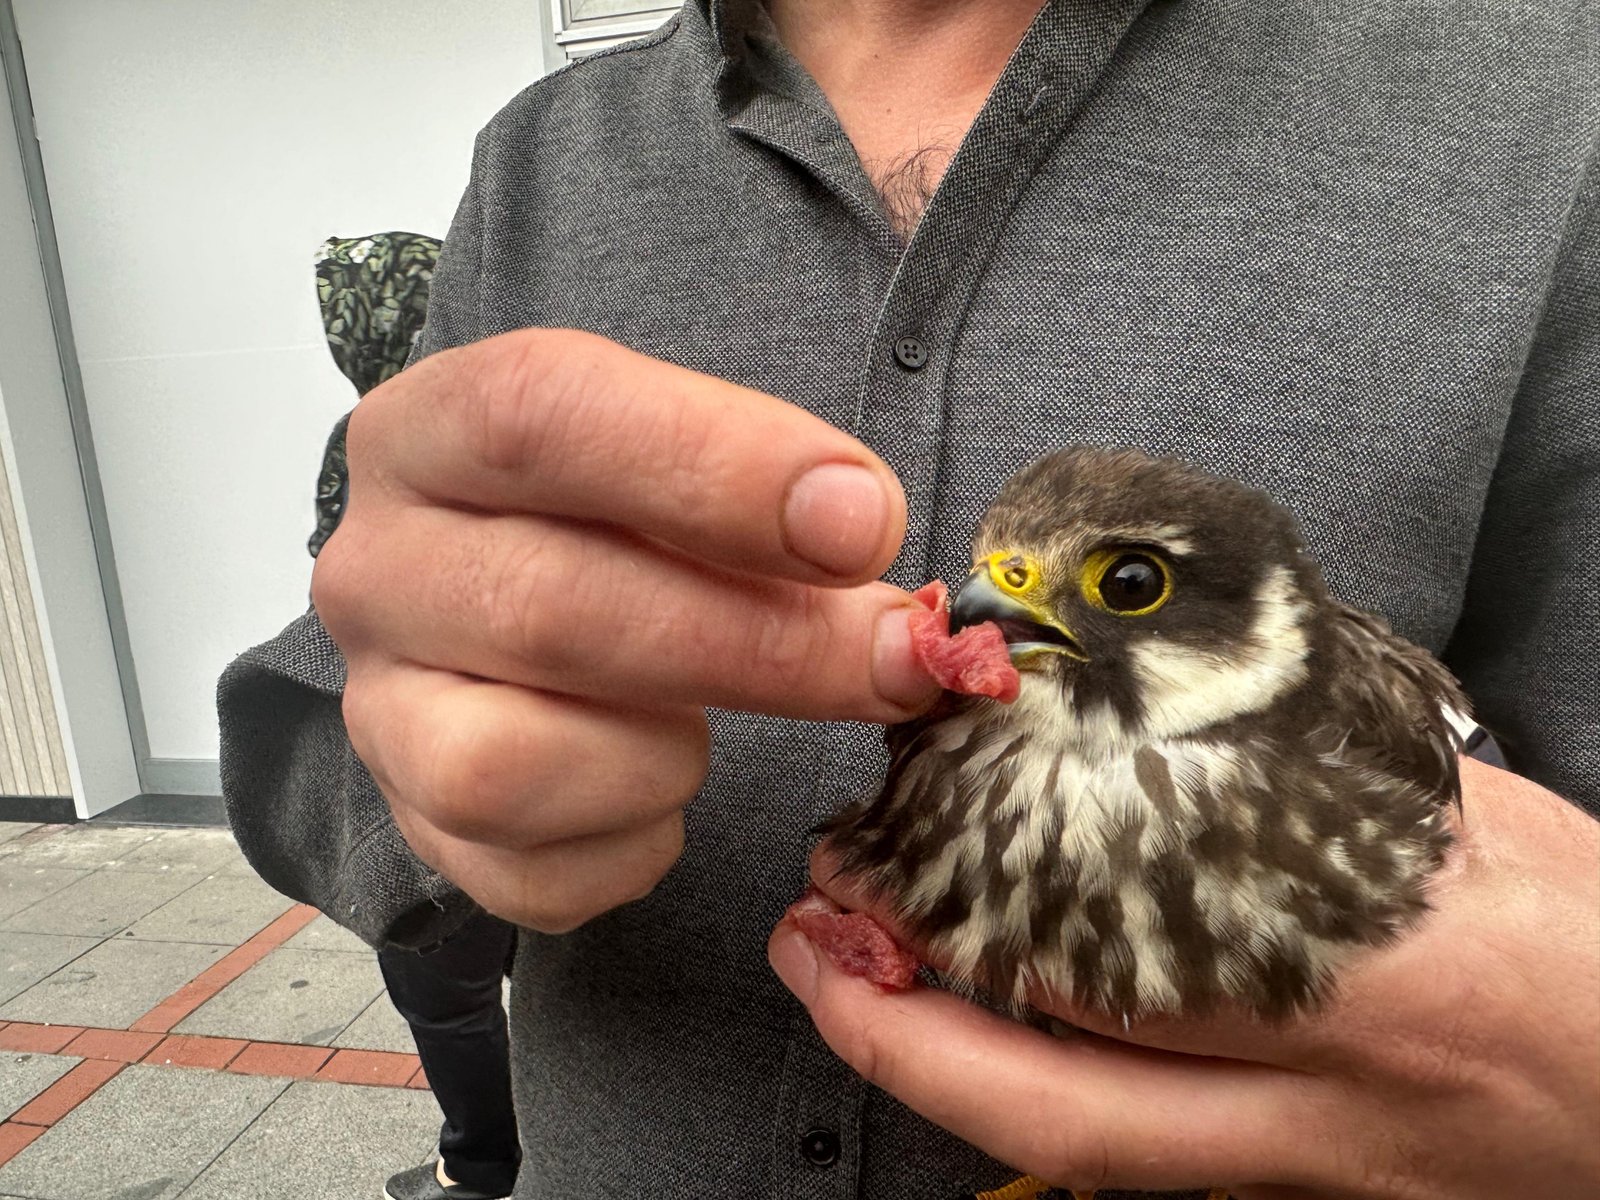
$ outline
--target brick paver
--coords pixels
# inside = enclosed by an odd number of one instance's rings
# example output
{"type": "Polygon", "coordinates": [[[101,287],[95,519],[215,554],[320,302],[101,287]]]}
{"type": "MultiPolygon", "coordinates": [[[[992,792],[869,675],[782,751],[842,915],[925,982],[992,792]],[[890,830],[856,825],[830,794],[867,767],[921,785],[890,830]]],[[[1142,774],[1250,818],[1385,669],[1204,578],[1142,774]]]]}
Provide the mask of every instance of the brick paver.
{"type": "Polygon", "coordinates": [[[0,1031],[0,1049],[32,1053],[56,1053],[84,1032],[83,1027],[75,1026],[42,1024],[27,1022],[12,1022],[0,1031]]]}
{"type": "Polygon", "coordinates": [[[420,1061],[417,1056],[380,1051],[353,1050],[338,1050],[317,1073],[316,1078],[322,1081],[398,1087],[404,1086],[420,1068],[420,1061]]]}
{"type": "MultiPolygon", "coordinates": [[[[252,1103],[302,1125],[345,1127],[347,1111],[356,1128],[377,1122],[359,1141],[372,1152],[343,1163],[353,1181],[417,1158],[436,1131],[437,1114],[430,1097],[409,1095],[429,1085],[416,1054],[370,1048],[396,1019],[379,1005],[366,1008],[367,1023],[355,1030],[334,1011],[315,1034],[258,1029],[255,1036],[282,1039],[256,1042],[226,1022],[207,1033],[174,1033],[174,1028],[316,920],[316,910],[298,904],[230,950],[247,926],[230,927],[216,935],[202,923],[204,904],[190,904],[189,925],[148,926],[158,937],[82,938],[70,983],[82,991],[86,980],[117,1002],[72,1008],[66,990],[36,1013],[8,1008],[9,1018],[0,1021],[0,1053],[57,1057],[24,1088],[13,1078],[7,1105],[22,1104],[0,1127],[0,1195],[54,1195],[69,1173],[87,1173],[61,1194],[108,1195],[133,1175],[199,1170],[213,1149],[177,1146],[172,1138],[150,1136],[165,1117],[118,1099],[124,1091],[165,1087],[167,1098],[188,1097],[206,1113],[214,1089],[269,1089],[252,1103]],[[164,979],[142,956],[119,975],[100,969],[100,957],[129,955],[135,944],[153,960],[204,948],[204,961],[164,979]],[[388,1092],[355,1106],[344,1098],[350,1084],[388,1092]],[[297,1079],[279,1107],[271,1098],[283,1087],[266,1077],[297,1079]],[[297,1044],[326,1038],[348,1043],[344,1046],[297,1044]],[[72,1024],[51,1024],[57,1009],[72,1024]]],[[[273,1120],[257,1124],[258,1113],[248,1113],[238,1154],[224,1153],[207,1167],[197,1200],[235,1194],[239,1172],[254,1172],[260,1155],[325,1176],[330,1168],[317,1157],[322,1142],[289,1134],[273,1120]]],[[[371,955],[330,924],[322,957],[347,960],[350,971],[329,976],[337,985],[372,972],[371,955]]],[[[106,853],[131,837],[118,827],[102,830],[72,826],[66,850],[82,856],[106,853]]],[[[63,827],[44,827],[12,840],[11,846],[38,844],[65,832],[63,827]]],[[[78,872],[88,877],[127,866],[109,861],[78,872]]],[[[287,985],[301,989],[324,978],[308,970],[287,985]]],[[[166,860],[147,856],[143,872],[154,878],[166,860]]],[[[117,892],[107,883],[79,889],[85,895],[117,892]]],[[[16,965],[17,947],[7,946],[0,955],[16,965]]],[[[166,847],[175,862],[192,848],[166,847]]],[[[344,1183],[317,1196],[345,1196],[344,1183]]],[[[172,831],[164,836],[175,843],[187,835],[172,831]]],[[[164,1112],[188,1111],[168,1103],[164,1112]]]]}
{"type": "Polygon", "coordinates": [[[18,1122],[42,1126],[52,1125],[64,1116],[122,1070],[125,1064],[102,1060],[86,1060],[75,1067],[14,1114],[12,1119],[18,1122]]]}
{"type": "Polygon", "coordinates": [[[161,1035],[118,1030],[88,1029],[68,1044],[62,1053],[87,1059],[104,1059],[127,1063],[139,1062],[162,1040],[161,1035]]]}
{"type": "Polygon", "coordinates": [[[8,1121],[0,1124],[0,1165],[4,1164],[47,1130],[43,1127],[8,1121]]]}
{"type": "Polygon", "coordinates": [[[307,905],[298,905],[208,968],[132,1024],[131,1029],[146,1032],[169,1033],[175,1026],[316,918],[317,911],[307,905]]]}
{"type": "Polygon", "coordinates": [[[303,1078],[313,1077],[321,1067],[333,1054],[332,1048],[274,1043],[250,1043],[226,1068],[235,1073],[303,1078]]]}
{"type": "Polygon", "coordinates": [[[208,1069],[221,1069],[236,1058],[249,1044],[247,1040],[187,1035],[169,1035],[143,1059],[145,1064],[208,1069]]]}

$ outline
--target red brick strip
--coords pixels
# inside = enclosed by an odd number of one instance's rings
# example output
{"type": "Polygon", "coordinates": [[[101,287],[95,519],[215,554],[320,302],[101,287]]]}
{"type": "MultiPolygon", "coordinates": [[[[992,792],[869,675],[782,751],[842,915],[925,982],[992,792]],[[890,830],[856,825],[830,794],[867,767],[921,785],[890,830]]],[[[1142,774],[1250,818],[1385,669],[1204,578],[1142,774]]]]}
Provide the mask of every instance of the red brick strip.
{"type": "Polygon", "coordinates": [[[112,1030],[88,1029],[64,1047],[61,1054],[89,1059],[103,1059],[126,1063],[140,1062],[162,1040],[161,1035],[112,1030]]]}
{"type": "Polygon", "coordinates": [[[228,1066],[228,1071],[244,1074],[279,1076],[297,1078],[313,1078],[320,1068],[334,1053],[330,1047],[289,1044],[252,1042],[228,1066]]]}
{"type": "Polygon", "coordinates": [[[240,1074],[269,1075],[374,1086],[428,1088],[418,1055],[400,1052],[350,1049],[288,1043],[274,1043],[205,1035],[161,1035],[109,1029],[54,1026],[15,1021],[0,1030],[0,1051],[53,1054],[82,1058],[86,1061],[53,1087],[73,1077],[90,1078],[100,1072],[107,1081],[124,1065],[135,1063],[197,1069],[226,1069],[240,1074]]]}
{"type": "Polygon", "coordinates": [[[19,1123],[48,1127],[59,1120],[122,1070],[126,1063],[97,1060],[85,1060],[61,1077],[12,1115],[12,1120],[19,1123]]]}
{"type": "MultiPolygon", "coordinates": [[[[385,1051],[335,1050],[329,1047],[253,1042],[233,1038],[172,1034],[170,1030],[316,918],[317,909],[297,904],[123,1030],[0,1021],[0,1051],[66,1055],[83,1060],[0,1124],[0,1165],[4,1165],[131,1063],[215,1070],[374,1086],[427,1088],[417,1055],[385,1051]]],[[[18,845],[46,838],[66,826],[44,826],[15,840],[18,845]]]]}
{"type": "Polygon", "coordinates": [[[86,1031],[81,1027],[15,1022],[0,1031],[0,1049],[26,1053],[60,1053],[64,1047],[86,1031]]]}
{"type": "Polygon", "coordinates": [[[380,1087],[426,1089],[428,1085],[417,1055],[388,1051],[352,1050],[197,1035],[168,1035],[132,1031],[14,1022],[0,1025],[0,1050],[79,1057],[83,1060],[4,1121],[0,1121],[0,1166],[7,1162],[131,1063],[193,1069],[227,1070],[231,1072],[380,1087]]]}
{"type": "Polygon", "coordinates": [[[221,1037],[186,1035],[171,1035],[162,1040],[142,1061],[147,1065],[164,1065],[216,1070],[225,1067],[249,1044],[246,1040],[221,1037]]]}
{"type": "Polygon", "coordinates": [[[46,1131],[44,1127],[34,1126],[11,1122],[0,1123],[0,1166],[6,1163],[34,1140],[46,1131]]]}
{"type": "Polygon", "coordinates": [[[404,1055],[388,1052],[348,1049],[341,1049],[318,1071],[315,1078],[322,1081],[392,1087],[404,1087],[420,1068],[420,1060],[414,1055],[404,1055]]]}
{"type": "Polygon", "coordinates": [[[302,904],[294,907],[203,972],[130,1025],[131,1031],[166,1034],[185,1018],[310,923],[318,914],[317,909],[302,904]]]}

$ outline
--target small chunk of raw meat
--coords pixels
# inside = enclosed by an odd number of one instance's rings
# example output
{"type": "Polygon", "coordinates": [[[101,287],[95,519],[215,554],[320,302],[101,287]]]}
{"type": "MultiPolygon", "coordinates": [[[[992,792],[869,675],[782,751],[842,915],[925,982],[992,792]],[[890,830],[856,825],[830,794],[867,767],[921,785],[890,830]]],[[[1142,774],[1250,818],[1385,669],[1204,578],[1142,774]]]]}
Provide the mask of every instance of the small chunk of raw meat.
{"type": "Polygon", "coordinates": [[[786,915],[842,972],[863,978],[889,990],[904,991],[913,987],[919,964],[917,958],[901,948],[879,924],[867,915],[844,911],[820,891],[812,887],[789,908],[786,915]]]}
{"type": "Polygon", "coordinates": [[[998,626],[991,622],[966,627],[953,636],[949,632],[948,590],[942,581],[934,580],[917,591],[913,596],[929,610],[911,615],[910,624],[913,652],[919,662],[942,687],[954,692],[991,697],[1003,703],[1012,703],[1020,693],[1020,676],[1011,662],[1006,641],[998,626]]]}

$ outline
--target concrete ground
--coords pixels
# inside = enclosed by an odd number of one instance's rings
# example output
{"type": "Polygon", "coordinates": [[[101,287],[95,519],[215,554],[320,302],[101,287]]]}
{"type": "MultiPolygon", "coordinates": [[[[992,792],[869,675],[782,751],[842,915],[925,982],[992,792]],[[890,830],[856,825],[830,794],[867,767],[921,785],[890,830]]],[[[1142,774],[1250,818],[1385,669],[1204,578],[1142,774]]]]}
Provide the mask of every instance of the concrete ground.
{"type": "Polygon", "coordinates": [[[345,1200],[378,1196],[388,1174],[431,1157],[440,1119],[404,1024],[388,1003],[373,953],[345,930],[272,891],[254,875],[225,830],[106,825],[38,826],[0,822],[0,1200],[345,1200]]]}

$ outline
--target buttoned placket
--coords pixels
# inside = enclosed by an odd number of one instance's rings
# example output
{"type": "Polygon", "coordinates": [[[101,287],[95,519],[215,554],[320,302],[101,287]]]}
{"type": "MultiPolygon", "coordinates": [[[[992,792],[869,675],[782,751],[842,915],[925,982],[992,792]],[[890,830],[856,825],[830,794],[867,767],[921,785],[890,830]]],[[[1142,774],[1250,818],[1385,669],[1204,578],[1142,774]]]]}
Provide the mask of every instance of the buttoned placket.
{"type": "MultiPolygon", "coordinates": [[[[925,582],[939,479],[945,397],[965,313],[1008,215],[1046,154],[1058,143],[1124,37],[1151,0],[1056,0],[1041,13],[1013,55],[955,156],[909,243],[902,248],[848,139],[810,77],[779,47],[764,38],[759,69],[741,60],[741,47],[729,44],[718,82],[730,128],[803,165],[863,227],[871,246],[879,252],[887,279],[858,380],[853,432],[895,470],[905,488],[909,512],[906,539],[886,579],[909,589],[925,582]]],[[[870,1090],[823,1045],[806,1014],[797,1008],[786,1050],[774,1135],[773,1196],[790,1200],[855,1200],[860,1191],[862,1141],[869,1116],[870,1090]]],[[[852,772],[823,767],[821,791],[830,808],[858,798],[843,791],[852,772]]],[[[750,25],[723,20],[719,32],[730,41],[745,37],[750,25]]],[[[829,748],[834,763],[847,751],[843,733],[829,748]]],[[[921,1197],[876,1194],[864,1200],[926,1200],[921,1197]]]]}

